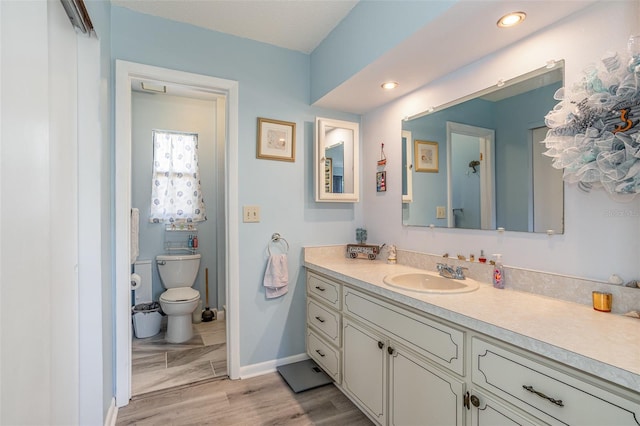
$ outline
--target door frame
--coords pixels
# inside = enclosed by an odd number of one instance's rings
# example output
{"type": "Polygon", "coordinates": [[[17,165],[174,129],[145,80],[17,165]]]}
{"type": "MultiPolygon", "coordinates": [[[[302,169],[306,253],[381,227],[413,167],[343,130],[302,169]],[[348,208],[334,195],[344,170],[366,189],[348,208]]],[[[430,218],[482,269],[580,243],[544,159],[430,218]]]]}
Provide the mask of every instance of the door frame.
{"type": "Polygon", "coordinates": [[[132,78],[153,80],[204,91],[221,92],[227,96],[226,124],[227,132],[226,144],[225,197],[226,305],[227,366],[230,379],[239,379],[240,356],[239,349],[239,250],[238,162],[239,83],[235,81],[119,60],[116,60],[115,107],[115,163],[114,176],[115,226],[114,230],[115,246],[113,278],[114,292],[115,397],[118,408],[127,405],[131,397],[131,346],[130,253],[131,171],[131,82],[132,78]]]}

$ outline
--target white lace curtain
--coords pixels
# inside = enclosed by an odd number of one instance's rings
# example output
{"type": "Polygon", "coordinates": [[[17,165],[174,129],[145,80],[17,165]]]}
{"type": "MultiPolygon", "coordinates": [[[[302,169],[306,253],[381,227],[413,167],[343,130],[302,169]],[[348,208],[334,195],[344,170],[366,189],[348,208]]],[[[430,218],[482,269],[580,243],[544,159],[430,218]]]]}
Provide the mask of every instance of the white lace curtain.
{"type": "Polygon", "coordinates": [[[152,195],[150,213],[150,221],[155,223],[164,222],[198,222],[206,220],[205,207],[201,189],[198,162],[198,134],[184,133],[153,130],[154,155],[152,183],[152,195]]]}

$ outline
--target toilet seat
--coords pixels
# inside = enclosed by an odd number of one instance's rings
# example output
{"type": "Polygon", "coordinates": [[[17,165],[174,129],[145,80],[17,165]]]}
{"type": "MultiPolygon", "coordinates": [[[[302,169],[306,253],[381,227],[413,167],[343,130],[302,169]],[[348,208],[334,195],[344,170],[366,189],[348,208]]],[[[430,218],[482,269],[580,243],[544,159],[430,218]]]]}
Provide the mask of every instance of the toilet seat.
{"type": "Polygon", "coordinates": [[[169,303],[180,303],[191,302],[197,300],[200,296],[199,292],[190,287],[181,287],[177,288],[172,288],[168,290],[161,294],[160,300],[169,303]]]}

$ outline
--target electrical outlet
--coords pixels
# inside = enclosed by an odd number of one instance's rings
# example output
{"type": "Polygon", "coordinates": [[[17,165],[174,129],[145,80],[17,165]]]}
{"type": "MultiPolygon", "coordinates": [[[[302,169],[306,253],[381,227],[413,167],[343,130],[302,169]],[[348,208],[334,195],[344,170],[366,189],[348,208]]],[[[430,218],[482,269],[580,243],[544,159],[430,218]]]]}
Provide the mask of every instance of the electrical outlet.
{"type": "Polygon", "coordinates": [[[243,206],[243,222],[247,222],[251,223],[256,222],[260,222],[260,207],[258,206],[243,206]]]}
{"type": "Polygon", "coordinates": [[[439,219],[445,219],[446,217],[446,208],[443,206],[437,206],[436,209],[436,218],[439,219]]]}

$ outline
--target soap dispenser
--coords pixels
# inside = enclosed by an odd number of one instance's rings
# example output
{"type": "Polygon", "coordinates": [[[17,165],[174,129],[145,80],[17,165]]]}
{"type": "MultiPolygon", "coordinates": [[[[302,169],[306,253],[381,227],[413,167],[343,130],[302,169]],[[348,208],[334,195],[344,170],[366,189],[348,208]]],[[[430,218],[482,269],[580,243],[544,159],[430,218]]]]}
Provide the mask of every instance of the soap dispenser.
{"type": "Polygon", "coordinates": [[[500,289],[504,289],[505,285],[504,280],[504,270],[501,257],[501,254],[494,254],[495,258],[496,258],[495,263],[493,270],[493,287],[500,289]]]}
{"type": "Polygon", "coordinates": [[[389,252],[387,260],[388,265],[389,264],[396,264],[397,262],[397,250],[395,245],[391,245],[389,248],[389,252]]]}

